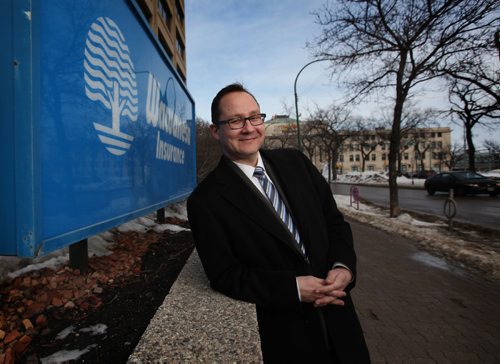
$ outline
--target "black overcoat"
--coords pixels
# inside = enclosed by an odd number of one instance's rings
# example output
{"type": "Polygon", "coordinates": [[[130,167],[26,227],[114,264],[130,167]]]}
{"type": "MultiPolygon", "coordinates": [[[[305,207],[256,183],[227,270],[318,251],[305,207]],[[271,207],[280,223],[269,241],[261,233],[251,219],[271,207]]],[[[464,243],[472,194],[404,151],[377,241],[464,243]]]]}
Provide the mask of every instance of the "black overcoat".
{"type": "MultiPolygon", "coordinates": [[[[328,305],[322,308],[314,308],[312,304],[299,302],[295,277],[302,275],[313,275],[323,279],[336,261],[348,266],[356,276],[356,260],[350,227],[337,208],[328,184],[308,159],[298,151],[286,150],[260,150],[267,171],[280,188],[286,199],[307,252],[307,259],[303,256],[289,233],[264,197],[231,161],[223,157],[218,165],[197,187],[188,200],[188,216],[197,250],[212,288],[230,297],[256,304],[262,352],[265,361],[286,363],[295,362],[324,362],[331,348],[341,363],[361,363],[370,362],[361,329],[350,295],[345,298],[345,306],[328,305]]],[[[347,287],[348,291],[354,287],[354,282],[347,287]]]]}

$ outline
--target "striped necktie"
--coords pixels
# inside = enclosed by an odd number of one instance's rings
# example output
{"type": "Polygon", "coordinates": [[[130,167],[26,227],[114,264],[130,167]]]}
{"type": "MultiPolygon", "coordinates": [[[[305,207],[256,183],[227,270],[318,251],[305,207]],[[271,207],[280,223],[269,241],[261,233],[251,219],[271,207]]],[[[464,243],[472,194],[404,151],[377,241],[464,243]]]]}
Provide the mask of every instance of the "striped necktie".
{"type": "Polygon", "coordinates": [[[303,243],[300,238],[298,230],[295,225],[290,214],[287,209],[276,188],[272,182],[267,177],[263,168],[258,165],[255,169],[253,176],[257,178],[262,186],[264,191],[280,218],[284,223],[287,227],[290,232],[294,237],[301,251],[305,256],[305,248],[303,243]]]}

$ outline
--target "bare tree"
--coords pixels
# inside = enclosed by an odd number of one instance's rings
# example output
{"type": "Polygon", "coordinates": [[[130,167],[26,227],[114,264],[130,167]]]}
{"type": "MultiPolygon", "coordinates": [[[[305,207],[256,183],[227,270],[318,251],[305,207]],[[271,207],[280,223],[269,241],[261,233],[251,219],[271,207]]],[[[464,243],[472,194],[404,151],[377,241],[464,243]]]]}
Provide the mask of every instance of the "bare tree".
{"type": "Polygon", "coordinates": [[[415,86],[434,78],[443,76],[445,70],[450,68],[448,63],[456,60],[460,54],[476,50],[480,52],[484,39],[494,26],[495,13],[499,7],[498,0],[412,0],[339,0],[335,2],[329,2],[319,11],[315,13],[317,21],[322,27],[322,33],[311,46],[314,50],[317,58],[331,58],[333,71],[338,73],[352,92],[352,100],[360,100],[370,94],[388,89],[393,91],[393,116],[390,142],[389,163],[390,215],[396,217],[399,213],[399,204],[396,178],[399,147],[401,136],[401,123],[405,101],[417,93],[415,86]]]}
{"type": "Polygon", "coordinates": [[[200,181],[205,178],[208,173],[215,168],[222,154],[220,147],[216,140],[212,137],[209,123],[200,118],[196,118],[196,153],[197,175],[197,180],[200,181]]]}
{"type": "Polygon", "coordinates": [[[467,142],[468,165],[468,169],[472,171],[476,171],[475,160],[475,152],[476,150],[473,139],[473,128],[480,123],[486,126],[499,125],[500,113],[499,102],[475,83],[454,79],[451,84],[449,98],[451,106],[450,113],[458,117],[465,130],[465,138],[467,142]]]}
{"type": "MultiPolygon", "coordinates": [[[[500,143],[496,141],[492,140],[485,140],[483,144],[484,147],[488,150],[490,161],[493,162],[493,165],[496,166],[500,165],[500,143]]],[[[493,167],[496,168],[498,167],[493,167]]]]}
{"type": "Polygon", "coordinates": [[[331,169],[331,165],[336,166],[338,159],[339,151],[345,140],[351,136],[352,124],[353,120],[348,110],[337,105],[333,105],[325,109],[316,106],[316,110],[311,113],[309,122],[310,131],[317,136],[317,142],[326,153],[326,157],[328,164],[328,182],[336,178],[336,168],[331,169]]]}
{"type": "Polygon", "coordinates": [[[442,151],[443,159],[444,164],[448,167],[449,170],[453,170],[457,164],[457,163],[463,156],[463,150],[456,144],[454,144],[447,147],[449,148],[442,151]]]}
{"type": "Polygon", "coordinates": [[[499,66],[500,50],[499,46],[500,42],[500,28],[498,14],[492,14],[487,18],[492,26],[477,29],[483,35],[477,39],[475,46],[466,52],[448,55],[448,61],[441,67],[440,71],[446,75],[452,80],[452,87],[457,82],[470,88],[476,90],[476,93],[481,95],[481,104],[484,106],[498,109],[500,102],[500,77],[499,66]]]}
{"type": "Polygon", "coordinates": [[[270,149],[279,148],[297,148],[297,133],[295,124],[284,124],[280,126],[280,132],[272,135],[267,136],[265,142],[265,147],[270,149]]]}
{"type": "Polygon", "coordinates": [[[483,142],[483,146],[493,154],[498,156],[499,158],[500,156],[500,143],[496,141],[487,139],[483,142]]]}
{"type": "Polygon", "coordinates": [[[352,133],[351,140],[356,143],[357,147],[361,154],[361,171],[364,172],[365,170],[366,162],[369,161],[370,155],[376,150],[377,146],[383,144],[383,139],[379,133],[372,133],[375,128],[373,124],[366,120],[361,118],[359,118],[354,121],[354,127],[352,133]]]}
{"type": "Polygon", "coordinates": [[[321,155],[321,144],[317,134],[316,133],[317,129],[317,125],[313,122],[304,122],[301,127],[302,132],[301,135],[301,144],[303,148],[304,153],[312,160],[318,151],[319,151],[321,155]]]}

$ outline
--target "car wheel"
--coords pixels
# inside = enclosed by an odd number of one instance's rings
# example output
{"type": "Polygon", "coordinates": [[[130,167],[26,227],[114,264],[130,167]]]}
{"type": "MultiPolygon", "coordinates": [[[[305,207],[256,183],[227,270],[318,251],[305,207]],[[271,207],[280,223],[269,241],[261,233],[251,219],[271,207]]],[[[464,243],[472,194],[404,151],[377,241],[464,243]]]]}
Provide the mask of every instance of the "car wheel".
{"type": "Polygon", "coordinates": [[[427,193],[432,196],[435,194],[435,190],[431,188],[428,187],[427,189],[427,193]]]}

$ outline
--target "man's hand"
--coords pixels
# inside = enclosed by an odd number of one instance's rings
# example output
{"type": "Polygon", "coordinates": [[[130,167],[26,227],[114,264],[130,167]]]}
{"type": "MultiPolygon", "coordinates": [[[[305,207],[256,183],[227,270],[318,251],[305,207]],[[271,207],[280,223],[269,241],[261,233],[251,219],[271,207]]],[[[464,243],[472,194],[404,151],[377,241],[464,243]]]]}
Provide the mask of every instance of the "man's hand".
{"type": "Polygon", "coordinates": [[[314,306],[319,307],[324,306],[328,304],[333,304],[342,306],[344,305],[344,301],[340,299],[346,296],[345,289],[352,279],[352,273],[348,270],[344,268],[335,268],[329,271],[327,276],[325,280],[325,284],[321,287],[317,288],[314,293],[322,295],[322,297],[320,297],[314,301],[314,306]]]}
{"type": "Polygon", "coordinates": [[[310,302],[308,303],[314,302],[318,299],[324,297],[324,293],[317,292],[318,289],[322,287],[326,284],[326,280],[322,279],[312,276],[297,276],[297,282],[299,287],[301,299],[302,302],[310,302]]]}

